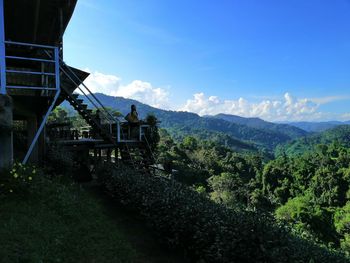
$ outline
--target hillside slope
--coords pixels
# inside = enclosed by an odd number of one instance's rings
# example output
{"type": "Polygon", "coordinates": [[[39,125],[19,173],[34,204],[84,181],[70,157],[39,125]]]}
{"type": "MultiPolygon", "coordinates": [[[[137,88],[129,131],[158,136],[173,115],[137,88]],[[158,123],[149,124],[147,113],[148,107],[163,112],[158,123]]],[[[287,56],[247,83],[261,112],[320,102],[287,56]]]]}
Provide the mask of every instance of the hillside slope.
{"type": "Polygon", "coordinates": [[[234,123],[239,124],[258,129],[263,130],[282,133],[282,134],[286,135],[291,138],[296,138],[301,137],[307,135],[307,132],[304,130],[291,125],[285,124],[272,123],[272,122],[265,121],[259,118],[245,118],[240,116],[227,114],[218,114],[214,116],[211,117],[214,118],[221,119],[234,123]]]}
{"type": "Polygon", "coordinates": [[[350,147],[350,125],[339,125],[334,128],[318,133],[310,135],[309,136],[297,139],[283,145],[280,145],[276,150],[276,155],[279,155],[283,153],[287,154],[288,156],[292,156],[301,154],[305,152],[314,150],[317,144],[329,144],[333,142],[336,142],[345,146],[346,147],[350,147]]]}

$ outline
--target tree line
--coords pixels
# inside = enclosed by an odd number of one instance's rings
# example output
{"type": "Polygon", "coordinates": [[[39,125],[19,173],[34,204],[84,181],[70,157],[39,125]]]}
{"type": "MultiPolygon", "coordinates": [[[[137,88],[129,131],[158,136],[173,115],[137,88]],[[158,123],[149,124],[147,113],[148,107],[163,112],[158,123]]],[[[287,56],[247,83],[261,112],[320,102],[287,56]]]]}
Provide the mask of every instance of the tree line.
{"type": "Polygon", "coordinates": [[[318,144],[314,146],[314,150],[291,156],[281,153],[275,158],[260,152],[237,152],[216,142],[205,140],[201,140],[193,136],[185,136],[182,141],[175,142],[166,130],[160,130],[160,141],[158,147],[159,160],[167,171],[172,174],[173,178],[192,187],[202,194],[207,196],[216,202],[236,210],[258,210],[272,215],[279,221],[288,225],[295,234],[331,248],[340,248],[348,254],[350,251],[350,149],[345,145],[336,141],[328,144],[318,144]]]}

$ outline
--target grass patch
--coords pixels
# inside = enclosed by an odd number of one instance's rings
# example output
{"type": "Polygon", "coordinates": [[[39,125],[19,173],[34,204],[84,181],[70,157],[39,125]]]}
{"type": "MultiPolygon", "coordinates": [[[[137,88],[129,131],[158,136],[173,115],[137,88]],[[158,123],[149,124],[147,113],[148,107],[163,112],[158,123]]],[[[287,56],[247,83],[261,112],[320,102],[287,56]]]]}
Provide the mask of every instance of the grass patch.
{"type": "Polygon", "coordinates": [[[38,175],[31,183],[30,190],[23,192],[14,190],[5,194],[0,195],[0,256],[1,262],[82,262],[135,262],[136,253],[123,236],[118,226],[112,219],[105,215],[101,204],[83,189],[77,185],[70,182],[63,182],[57,179],[51,179],[38,175]]]}

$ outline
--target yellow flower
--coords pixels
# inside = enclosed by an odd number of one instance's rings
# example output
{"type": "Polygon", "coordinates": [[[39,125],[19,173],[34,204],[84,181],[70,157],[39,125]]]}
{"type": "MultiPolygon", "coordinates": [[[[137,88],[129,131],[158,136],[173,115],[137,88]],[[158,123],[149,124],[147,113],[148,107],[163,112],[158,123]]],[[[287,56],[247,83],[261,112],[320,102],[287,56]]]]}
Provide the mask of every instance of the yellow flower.
{"type": "Polygon", "coordinates": [[[31,181],[32,179],[32,177],[28,177],[28,180],[31,181]]]}
{"type": "Polygon", "coordinates": [[[36,169],[35,169],[31,172],[34,174],[36,174],[36,169]]]}
{"type": "Polygon", "coordinates": [[[14,191],[11,189],[8,191],[11,193],[14,191]]]}
{"type": "Polygon", "coordinates": [[[13,175],[14,178],[17,178],[18,176],[17,172],[16,174],[15,172],[13,175]]]}

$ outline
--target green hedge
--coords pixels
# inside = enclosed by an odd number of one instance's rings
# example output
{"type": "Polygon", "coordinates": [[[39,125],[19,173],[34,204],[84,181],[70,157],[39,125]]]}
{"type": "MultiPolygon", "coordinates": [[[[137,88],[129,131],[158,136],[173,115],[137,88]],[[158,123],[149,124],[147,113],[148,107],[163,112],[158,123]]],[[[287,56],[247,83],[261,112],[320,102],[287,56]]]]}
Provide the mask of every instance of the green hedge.
{"type": "Polygon", "coordinates": [[[158,232],[159,236],[166,240],[169,245],[186,250],[191,260],[201,260],[205,262],[333,262],[348,262],[342,255],[327,250],[316,245],[290,235],[286,229],[277,225],[270,217],[251,212],[245,212],[230,210],[213,202],[189,188],[175,181],[163,178],[138,174],[125,167],[116,170],[113,166],[96,169],[100,181],[110,195],[120,202],[137,210],[143,215],[158,232]]]}

